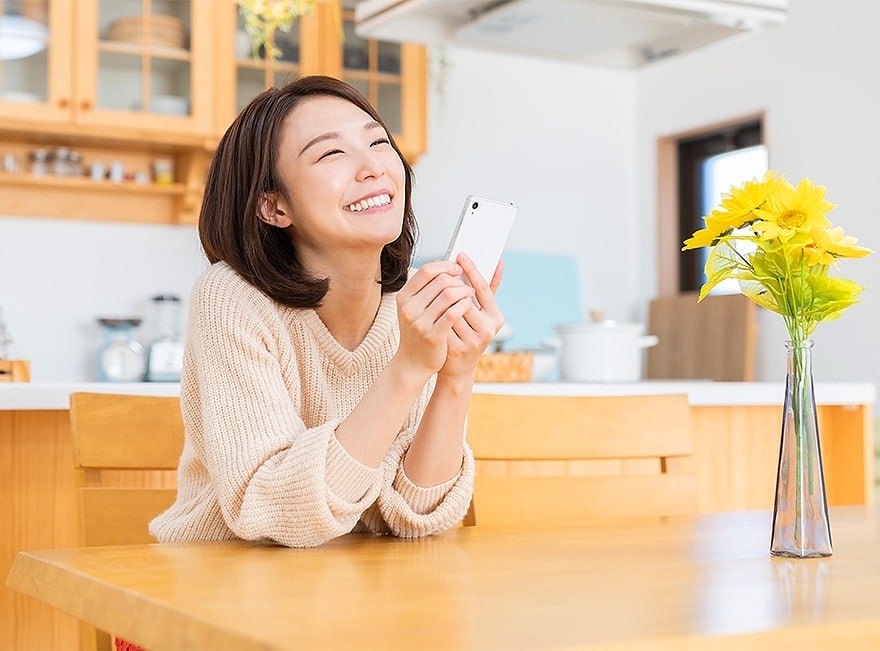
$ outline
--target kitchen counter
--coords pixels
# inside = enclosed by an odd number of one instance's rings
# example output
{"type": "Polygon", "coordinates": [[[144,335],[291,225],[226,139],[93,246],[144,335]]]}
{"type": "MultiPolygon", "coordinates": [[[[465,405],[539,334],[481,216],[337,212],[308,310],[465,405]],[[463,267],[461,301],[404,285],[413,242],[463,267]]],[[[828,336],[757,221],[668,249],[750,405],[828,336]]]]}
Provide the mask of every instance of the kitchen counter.
{"type": "MultiPolygon", "coordinates": [[[[657,381],[653,381],[631,383],[591,384],[556,382],[517,383],[482,383],[475,386],[475,392],[529,395],[643,395],[675,393],[687,393],[691,406],[781,406],[784,395],[784,383],[767,382],[657,381]]],[[[10,383],[0,384],[0,410],[68,410],[69,396],[72,392],[85,391],[164,396],[179,395],[180,385],[176,383],[10,383]]],[[[843,382],[839,383],[816,383],[815,390],[817,405],[851,405],[874,404],[876,400],[876,388],[872,383],[843,382]]]]}

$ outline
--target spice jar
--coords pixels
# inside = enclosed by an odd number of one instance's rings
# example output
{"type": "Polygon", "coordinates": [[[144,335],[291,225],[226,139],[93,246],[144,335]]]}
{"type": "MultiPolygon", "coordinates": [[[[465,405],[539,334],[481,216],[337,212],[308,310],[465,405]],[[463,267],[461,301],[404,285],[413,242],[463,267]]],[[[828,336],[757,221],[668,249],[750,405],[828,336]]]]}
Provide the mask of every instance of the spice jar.
{"type": "Polygon", "coordinates": [[[35,176],[44,176],[50,173],[51,169],[50,169],[52,160],[50,152],[45,149],[37,149],[30,152],[29,156],[30,162],[30,171],[35,176]]]}
{"type": "Polygon", "coordinates": [[[153,161],[154,180],[157,184],[164,185],[171,185],[174,181],[174,164],[172,159],[168,158],[158,158],[153,161]]]}

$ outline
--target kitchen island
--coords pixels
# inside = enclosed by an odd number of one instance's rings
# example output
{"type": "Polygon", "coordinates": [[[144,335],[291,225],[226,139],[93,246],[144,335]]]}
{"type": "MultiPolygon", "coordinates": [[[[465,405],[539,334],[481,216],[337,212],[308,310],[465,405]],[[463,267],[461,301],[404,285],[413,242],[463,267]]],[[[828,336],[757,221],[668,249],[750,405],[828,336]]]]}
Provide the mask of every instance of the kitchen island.
{"type": "MultiPolygon", "coordinates": [[[[73,454],[68,421],[68,396],[75,391],[95,391],[149,395],[179,395],[179,385],[170,383],[109,384],[105,383],[8,383],[0,387],[0,515],[5,523],[0,541],[0,571],[5,577],[18,550],[76,546],[77,527],[74,494],[73,454]]],[[[477,384],[474,391],[492,393],[571,395],[648,395],[662,393],[686,393],[691,407],[694,452],[687,466],[697,477],[699,511],[704,512],[763,509],[772,507],[784,387],[782,383],[722,383],[703,381],[648,381],[623,384],[530,383],[477,384]]],[[[835,505],[873,503],[873,405],[877,396],[874,385],[867,383],[818,383],[815,389],[819,412],[819,424],[829,504],[835,505]]],[[[5,588],[0,593],[0,649],[75,648],[78,631],[75,619],[5,588]]]]}

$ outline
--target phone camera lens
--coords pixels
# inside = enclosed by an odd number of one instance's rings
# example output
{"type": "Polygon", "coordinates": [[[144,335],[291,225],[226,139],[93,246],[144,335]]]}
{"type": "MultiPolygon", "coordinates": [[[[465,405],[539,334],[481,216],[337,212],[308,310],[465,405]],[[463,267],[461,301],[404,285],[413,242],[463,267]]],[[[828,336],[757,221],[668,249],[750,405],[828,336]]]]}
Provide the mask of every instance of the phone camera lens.
{"type": "Polygon", "coordinates": [[[479,202],[474,202],[472,205],[472,209],[477,209],[479,204],[477,203],[479,202]]]}

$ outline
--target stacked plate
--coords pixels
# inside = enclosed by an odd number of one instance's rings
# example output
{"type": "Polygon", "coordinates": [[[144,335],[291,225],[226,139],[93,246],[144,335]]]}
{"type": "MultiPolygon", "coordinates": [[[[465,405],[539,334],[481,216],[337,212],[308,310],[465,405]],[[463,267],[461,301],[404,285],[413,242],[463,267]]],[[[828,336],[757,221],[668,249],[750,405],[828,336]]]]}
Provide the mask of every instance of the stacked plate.
{"type": "Polygon", "coordinates": [[[141,44],[146,43],[177,48],[184,48],[186,40],[186,29],[182,21],[175,16],[160,14],[150,15],[149,26],[149,34],[146,30],[144,17],[138,16],[117,19],[110,24],[107,31],[107,39],[120,42],[141,44]]]}

